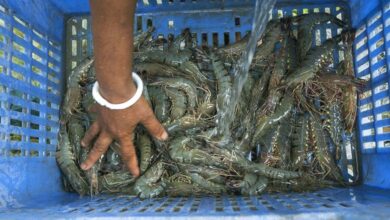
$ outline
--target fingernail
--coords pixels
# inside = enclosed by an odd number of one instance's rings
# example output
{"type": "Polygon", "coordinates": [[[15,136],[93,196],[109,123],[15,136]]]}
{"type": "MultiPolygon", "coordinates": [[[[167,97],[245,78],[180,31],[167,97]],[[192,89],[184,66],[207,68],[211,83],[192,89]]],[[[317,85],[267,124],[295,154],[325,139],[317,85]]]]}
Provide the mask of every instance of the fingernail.
{"type": "Polygon", "coordinates": [[[134,173],[133,174],[134,177],[139,177],[140,175],[140,173],[138,172],[134,173]]]}
{"type": "Polygon", "coordinates": [[[168,139],[168,134],[165,130],[164,132],[161,136],[161,140],[165,141],[166,140],[168,139]]]}
{"type": "Polygon", "coordinates": [[[86,147],[84,142],[82,140],[80,143],[82,147],[86,147]]]}
{"type": "Polygon", "coordinates": [[[87,170],[87,168],[88,168],[86,164],[82,163],[80,166],[82,170],[87,170]]]}

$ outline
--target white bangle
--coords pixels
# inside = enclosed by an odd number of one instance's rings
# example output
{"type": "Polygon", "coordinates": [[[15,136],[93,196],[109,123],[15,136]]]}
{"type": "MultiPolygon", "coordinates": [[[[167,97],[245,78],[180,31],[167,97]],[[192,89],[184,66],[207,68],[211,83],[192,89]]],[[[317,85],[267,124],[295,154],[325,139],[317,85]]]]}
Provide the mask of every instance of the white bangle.
{"type": "Polygon", "coordinates": [[[99,90],[99,85],[97,81],[94,83],[92,91],[92,95],[96,102],[102,106],[104,106],[112,110],[122,110],[128,108],[133,105],[139,100],[142,95],[143,89],[143,83],[141,79],[137,74],[133,72],[132,77],[134,81],[136,84],[137,88],[136,92],[132,98],[127,101],[123,103],[117,104],[113,104],[109,102],[100,95],[99,90]]]}

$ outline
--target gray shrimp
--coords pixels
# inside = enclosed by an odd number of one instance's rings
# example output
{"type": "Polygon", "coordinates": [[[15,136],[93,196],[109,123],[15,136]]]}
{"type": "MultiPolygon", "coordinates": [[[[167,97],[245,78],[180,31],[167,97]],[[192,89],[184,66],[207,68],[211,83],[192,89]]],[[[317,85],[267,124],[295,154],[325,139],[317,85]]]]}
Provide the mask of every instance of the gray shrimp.
{"type": "Polygon", "coordinates": [[[328,150],[328,147],[325,134],[324,133],[322,124],[321,124],[319,116],[315,115],[314,114],[311,121],[312,123],[312,128],[315,140],[316,147],[315,148],[315,155],[323,172],[324,172],[324,177],[330,176],[330,177],[339,182],[342,183],[344,179],[332,156],[330,154],[328,150]]]}
{"type": "Polygon", "coordinates": [[[133,43],[134,49],[135,51],[139,51],[143,45],[144,45],[146,41],[150,39],[152,34],[155,30],[155,28],[154,27],[150,27],[147,31],[143,32],[140,32],[134,35],[133,43]]]}
{"type": "Polygon", "coordinates": [[[168,97],[165,93],[162,88],[150,87],[148,90],[150,94],[151,98],[152,105],[157,118],[160,122],[164,122],[168,120],[169,118],[169,108],[170,103],[168,97]]]}
{"type": "Polygon", "coordinates": [[[276,108],[274,114],[270,115],[271,116],[264,115],[257,118],[256,123],[256,131],[255,129],[252,145],[260,138],[268,128],[275,124],[284,119],[290,114],[292,109],[294,105],[294,100],[287,92],[279,104],[276,108]]]}
{"type": "Polygon", "coordinates": [[[74,190],[81,195],[85,195],[88,194],[88,183],[85,177],[76,163],[76,159],[73,151],[72,153],[72,148],[67,131],[66,130],[65,126],[61,126],[59,135],[58,139],[59,139],[57,148],[56,157],[57,162],[62,172],[65,176],[74,190]]]}
{"type": "Polygon", "coordinates": [[[336,155],[335,159],[338,161],[339,160],[341,156],[342,140],[342,134],[344,129],[344,125],[342,119],[342,112],[340,106],[340,101],[336,100],[331,103],[330,102],[327,108],[327,117],[325,121],[325,128],[329,133],[332,140],[335,145],[336,149],[336,155]]]}
{"type": "Polygon", "coordinates": [[[135,71],[141,73],[146,80],[148,81],[152,80],[152,81],[157,77],[180,77],[193,81],[198,84],[201,83],[201,77],[200,77],[195,74],[189,74],[186,72],[184,72],[176,67],[174,67],[154,62],[141,62],[143,63],[138,63],[134,64],[134,67],[135,71]]]}
{"type": "Polygon", "coordinates": [[[169,134],[171,134],[183,132],[193,129],[200,130],[211,127],[216,124],[213,121],[207,120],[201,118],[197,118],[192,115],[187,115],[175,120],[163,123],[164,126],[169,134]]]}
{"type": "Polygon", "coordinates": [[[278,55],[278,59],[276,60],[275,65],[270,78],[268,88],[268,92],[269,94],[265,102],[261,108],[260,113],[261,114],[272,114],[274,111],[276,106],[280,101],[283,95],[283,93],[279,88],[281,84],[281,82],[287,71],[287,62],[286,41],[284,41],[284,46],[280,50],[278,55]]]}
{"type": "Polygon", "coordinates": [[[138,52],[134,54],[134,58],[136,62],[136,63],[151,62],[151,63],[156,62],[162,64],[168,65],[172,67],[177,67],[190,60],[192,56],[192,51],[188,50],[184,50],[179,52],[166,51],[158,50],[149,50],[151,51],[142,52],[138,52]]]}
{"type": "Polygon", "coordinates": [[[84,136],[85,132],[85,128],[82,125],[80,121],[74,117],[71,117],[67,125],[69,133],[70,139],[71,144],[73,148],[73,152],[75,156],[76,162],[77,164],[81,164],[80,152],[81,150],[81,141],[84,136]]]}
{"type": "Polygon", "coordinates": [[[276,43],[278,43],[281,39],[282,35],[281,22],[278,20],[271,20],[267,25],[266,30],[262,39],[260,46],[258,46],[255,53],[253,58],[252,67],[250,68],[258,67],[262,68],[267,66],[270,55],[274,52],[276,43]]]}
{"type": "Polygon", "coordinates": [[[212,64],[217,84],[217,105],[216,103],[217,112],[220,112],[224,105],[224,103],[229,97],[231,92],[232,86],[232,78],[229,74],[225,68],[223,64],[215,54],[211,54],[210,56],[212,61],[212,64]]]}
{"type": "Polygon", "coordinates": [[[330,64],[333,59],[333,53],[334,49],[338,47],[338,43],[339,43],[341,39],[341,35],[339,35],[326,41],[320,46],[310,49],[305,59],[302,61],[300,66],[288,76],[286,77],[285,81],[288,86],[294,86],[300,83],[303,83],[313,78],[318,71],[324,67],[330,64]]]}
{"type": "Polygon", "coordinates": [[[141,173],[142,174],[145,172],[151,163],[153,158],[153,154],[152,141],[150,137],[146,134],[141,134],[143,135],[139,135],[137,145],[136,145],[138,148],[140,152],[140,165],[139,165],[141,173]]]}
{"type": "Polygon", "coordinates": [[[224,158],[223,161],[227,167],[233,166],[246,172],[265,176],[266,177],[274,179],[286,180],[299,178],[302,174],[298,172],[290,171],[269,167],[264,164],[260,163],[255,163],[246,159],[245,157],[237,153],[233,149],[233,151],[225,149],[217,148],[213,148],[213,150],[224,158]]]}
{"type": "MultiPolygon", "coordinates": [[[[353,86],[347,86],[344,90],[341,105],[342,103],[342,112],[345,123],[346,129],[349,134],[352,134],[355,127],[356,121],[355,123],[357,112],[357,89],[353,86]]],[[[342,75],[353,77],[355,76],[354,71],[354,66],[353,49],[355,32],[348,31],[343,35],[344,47],[345,47],[344,52],[344,59],[339,65],[342,70],[342,75]]]]}
{"type": "Polygon", "coordinates": [[[194,183],[207,190],[213,193],[217,193],[218,194],[222,193],[226,193],[227,190],[225,186],[224,185],[215,183],[206,179],[200,175],[196,173],[188,173],[188,174],[193,182],[194,183]]]}
{"type": "Polygon", "coordinates": [[[299,61],[297,45],[298,44],[296,39],[293,35],[292,31],[290,29],[285,40],[286,41],[285,46],[286,44],[287,68],[287,72],[290,73],[296,69],[298,67],[299,61]]]}
{"type": "Polygon", "coordinates": [[[206,81],[208,81],[207,77],[202,73],[197,65],[191,61],[186,61],[182,63],[177,67],[177,68],[187,75],[197,80],[197,82],[202,83],[206,81]]]}
{"type": "Polygon", "coordinates": [[[93,64],[94,62],[94,58],[87,58],[81,62],[74,70],[72,70],[68,77],[67,82],[67,88],[64,99],[62,107],[62,109],[67,116],[68,117],[64,117],[65,120],[68,120],[70,116],[74,114],[74,112],[80,112],[79,107],[81,100],[82,96],[81,95],[81,87],[79,83],[87,78],[87,73],[93,64]]]}
{"type": "Polygon", "coordinates": [[[191,138],[183,136],[174,139],[170,142],[169,149],[169,154],[172,159],[178,163],[184,163],[196,165],[209,166],[224,167],[221,162],[221,158],[216,156],[211,155],[210,152],[205,151],[201,149],[193,148],[191,146],[191,138]]]}
{"type": "Polygon", "coordinates": [[[141,176],[137,179],[134,185],[133,190],[134,194],[139,196],[141,199],[157,197],[158,196],[164,191],[165,185],[161,180],[160,182],[161,176],[162,176],[165,169],[162,161],[159,161],[154,164],[141,176]]]}
{"type": "Polygon", "coordinates": [[[185,28],[180,35],[175,38],[171,45],[169,45],[169,49],[175,51],[181,51],[192,47],[192,35],[189,28],[185,28]]]}
{"type": "Polygon", "coordinates": [[[103,164],[102,169],[108,172],[115,172],[120,170],[123,168],[123,164],[121,159],[120,157],[120,153],[117,151],[113,149],[117,147],[112,147],[118,144],[115,142],[111,144],[109,148],[105,154],[105,164],[103,164]]]}
{"type": "Polygon", "coordinates": [[[122,171],[117,171],[108,173],[101,176],[99,176],[99,184],[100,182],[99,188],[100,186],[99,191],[104,192],[112,193],[127,192],[131,192],[133,184],[134,184],[136,180],[137,179],[132,176],[128,170],[120,170],[122,171]]]}
{"type": "Polygon", "coordinates": [[[267,178],[263,176],[259,176],[251,173],[247,173],[246,175],[245,173],[244,179],[241,184],[241,194],[244,195],[252,196],[262,194],[260,193],[264,192],[268,185],[268,180],[267,178]]]}
{"type": "MultiPolygon", "coordinates": [[[[254,145],[250,144],[252,140],[255,129],[255,123],[252,122],[256,120],[256,111],[261,103],[263,103],[264,97],[270,77],[270,71],[265,71],[257,82],[256,81],[253,87],[252,86],[251,96],[246,109],[247,109],[245,113],[244,118],[241,122],[241,134],[237,134],[240,138],[241,136],[241,140],[238,144],[236,149],[238,152],[247,153],[254,145]]],[[[239,130],[235,132],[239,133],[239,130]]]]}
{"type": "Polygon", "coordinates": [[[180,169],[184,170],[187,172],[192,173],[196,173],[200,175],[205,178],[205,179],[214,183],[220,184],[224,184],[226,180],[225,181],[224,175],[228,175],[224,170],[215,168],[208,166],[197,166],[190,164],[180,164],[180,169]]]}
{"type": "Polygon", "coordinates": [[[183,117],[187,110],[187,98],[185,94],[185,93],[180,90],[171,88],[165,88],[166,93],[170,100],[171,104],[170,115],[170,119],[172,120],[176,120],[182,117],[183,117]]]}
{"type": "Polygon", "coordinates": [[[309,119],[308,115],[299,115],[296,117],[296,121],[295,126],[293,130],[292,141],[292,146],[291,156],[292,166],[293,170],[298,170],[302,168],[305,158],[306,153],[307,153],[309,137],[309,119]]]}
{"type": "Polygon", "coordinates": [[[280,156],[279,167],[283,169],[287,169],[290,168],[291,162],[291,154],[290,156],[291,150],[291,142],[292,130],[291,121],[292,119],[288,117],[279,124],[279,128],[278,130],[279,134],[276,139],[276,146],[278,146],[278,153],[280,156]]]}
{"type": "Polygon", "coordinates": [[[313,40],[312,34],[313,30],[316,25],[322,24],[330,21],[331,22],[339,26],[340,27],[342,27],[346,25],[343,21],[332,15],[327,13],[309,13],[311,14],[302,15],[298,16],[292,19],[296,22],[298,22],[298,57],[302,60],[304,60],[308,52],[312,46],[312,38],[313,40]]]}
{"type": "Polygon", "coordinates": [[[152,86],[162,86],[174,88],[182,90],[186,94],[188,98],[187,97],[188,108],[191,110],[189,111],[194,110],[197,104],[198,98],[197,86],[192,81],[182,78],[174,78],[158,77],[155,82],[150,83],[149,85],[152,86]]]}

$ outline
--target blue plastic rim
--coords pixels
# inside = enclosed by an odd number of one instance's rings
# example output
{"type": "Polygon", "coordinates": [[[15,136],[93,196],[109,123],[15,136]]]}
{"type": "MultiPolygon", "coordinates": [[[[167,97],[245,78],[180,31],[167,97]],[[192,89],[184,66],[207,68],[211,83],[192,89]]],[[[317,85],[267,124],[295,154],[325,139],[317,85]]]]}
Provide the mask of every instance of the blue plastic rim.
{"type": "MultiPolygon", "coordinates": [[[[180,198],[142,201],[129,197],[102,196],[94,199],[80,198],[75,194],[62,192],[60,173],[56,164],[54,155],[57,142],[59,108],[61,100],[65,58],[75,62],[71,66],[76,65],[81,56],[92,53],[91,38],[88,25],[83,26],[83,20],[73,16],[84,15],[89,11],[87,0],[0,0],[0,207],[23,209],[5,209],[6,213],[4,217],[12,212],[15,216],[26,217],[37,209],[41,210],[42,216],[95,216],[169,216],[173,213],[177,216],[182,216],[187,214],[220,216],[227,215],[258,215],[262,214],[283,215],[315,212],[356,214],[367,206],[383,208],[390,204],[388,191],[380,191],[365,187],[353,189],[332,189],[323,191],[324,196],[316,196],[319,193],[266,195],[260,199],[256,197],[224,197],[200,198],[200,202],[195,198],[186,199],[180,198]],[[70,46],[65,44],[65,22],[70,22],[86,30],[66,36],[76,42],[75,51],[64,49],[70,46]],[[364,201],[356,198],[371,198],[364,201]],[[83,40],[87,43],[87,47],[83,47],[83,40]]],[[[390,189],[390,116],[389,83],[390,5],[389,0],[351,0],[348,5],[345,1],[329,0],[280,0],[272,15],[280,17],[313,12],[328,12],[348,19],[343,10],[351,10],[351,21],[357,32],[355,43],[355,70],[357,77],[369,80],[369,87],[359,95],[358,124],[360,146],[363,184],[390,189]]],[[[178,35],[184,27],[190,27],[192,32],[196,35],[198,44],[213,44],[213,37],[217,36],[218,44],[231,43],[251,29],[254,0],[227,0],[223,1],[189,0],[144,0],[138,2],[135,29],[144,30],[151,24],[156,27],[156,36],[178,35]]],[[[329,33],[334,36],[339,31],[331,25],[318,27],[316,41],[324,41],[329,33]]]]}

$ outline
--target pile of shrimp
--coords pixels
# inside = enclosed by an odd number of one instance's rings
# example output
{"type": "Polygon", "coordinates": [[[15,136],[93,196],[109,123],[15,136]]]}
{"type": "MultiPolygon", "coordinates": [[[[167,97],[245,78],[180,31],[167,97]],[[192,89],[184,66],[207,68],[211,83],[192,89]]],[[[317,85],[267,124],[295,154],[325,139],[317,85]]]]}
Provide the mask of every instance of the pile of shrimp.
{"type": "Polygon", "coordinates": [[[230,127],[232,137],[224,138],[216,131],[220,112],[227,107],[223,104],[230,96],[234,79],[232,72],[248,42],[249,35],[230,45],[212,48],[205,45],[197,45],[189,29],[185,29],[176,39],[152,39],[153,28],[136,35],[134,42],[134,70],[140,74],[145,83],[144,94],[160,122],[164,125],[170,136],[168,141],[160,142],[150,137],[142,125],[136,129],[134,139],[138,154],[141,177],[133,178],[122,162],[118,143],[113,142],[108,150],[90,170],[82,171],[78,165],[86,158],[89,150],[80,147],[81,138],[96,117],[87,111],[94,102],[90,89],[95,81],[94,57],[87,58],[68,74],[67,88],[62,108],[61,125],[57,153],[57,161],[62,171],[65,189],[84,195],[94,195],[100,193],[119,193],[136,195],[142,198],[161,196],[179,196],[217,194],[257,195],[269,191],[291,191],[314,190],[322,187],[343,186],[350,184],[351,180],[344,172],[347,165],[345,145],[355,146],[356,93],[364,88],[365,82],[354,78],[353,68],[352,47],[354,32],[342,21],[328,13],[317,13],[269,21],[265,31],[258,43],[247,81],[244,87],[230,127]],[[342,30],[339,35],[329,38],[318,46],[313,45],[312,36],[316,27],[322,24],[333,25],[342,30]],[[335,63],[334,57],[336,53],[345,55],[341,62],[335,63]]]}

